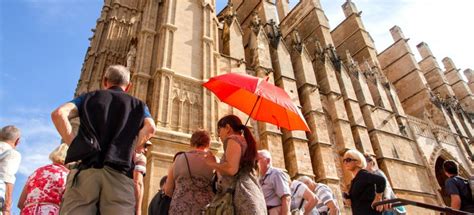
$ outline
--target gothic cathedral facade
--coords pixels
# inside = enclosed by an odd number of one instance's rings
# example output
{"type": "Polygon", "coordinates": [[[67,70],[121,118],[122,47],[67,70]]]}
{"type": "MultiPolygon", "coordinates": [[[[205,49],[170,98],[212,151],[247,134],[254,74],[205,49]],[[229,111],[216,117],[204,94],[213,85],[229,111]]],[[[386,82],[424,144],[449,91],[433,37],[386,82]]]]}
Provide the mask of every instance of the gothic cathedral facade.
{"type": "MultiPolygon", "coordinates": [[[[216,122],[222,116],[233,113],[245,119],[245,115],[221,102],[201,85],[211,77],[230,72],[251,74],[260,77],[269,77],[269,81],[285,90],[301,110],[311,129],[311,133],[281,130],[275,126],[254,121],[250,123],[260,148],[268,149],[273,154],[274,166],[285,169],[293,179],[300,175],[313,176],[315,180],[330,185],[342,205],[342,191],[347,189],[351,178],[350,173],[342,169],[341,153],[347,149],[357,149],[362,152],[375,155],[379,166],[386,173],[398,197],[442,206],[448,203],[443,190],[445,177],[440,166],[444,160],[453,159],[460,163],[461,175],[474,175],[474,128],[474,74],[469,68],[464,72],[469,81],[464,81],[451,58],[443,58],[441,68],[426,42],[416,46],[423,60],[417,61],[401,29],[396,25],[390,30],[394,43],[380,53],[375,49],[374,42],[364,27],[361,15],[353,1],[348,0],[341,6],[346,19],[332,30],[319,0],[302,0],[290,11],[288,0],[229,0],[227,7],[216,12],[216,0],[104,0],[104,5],[86,54],[75,95],[101,88],[101,81],[106,67],[115,64],[125,65],[131,70],[133,87],[130,93],[146,102],[159,129],[152,140],[154,146],[148,153],[147,175],[145,179],[144,209],[159,188],[159,179],[165,175],[175,153],[188,150],[191,133],[200,128],[210,131],[212,138],[212,149],[218,153],[223,151],[216,135],[216,122]]],[[[428,214],[423,209],[408,207],[409,214],[428,214]]]]}

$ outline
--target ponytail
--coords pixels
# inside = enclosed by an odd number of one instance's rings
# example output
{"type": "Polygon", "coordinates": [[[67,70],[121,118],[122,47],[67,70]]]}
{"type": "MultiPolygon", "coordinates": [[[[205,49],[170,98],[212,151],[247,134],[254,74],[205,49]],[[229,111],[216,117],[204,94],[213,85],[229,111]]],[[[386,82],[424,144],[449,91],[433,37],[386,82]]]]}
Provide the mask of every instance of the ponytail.
{"type": "Polygon", "coordinates": [[[233,115],[227,115],[219,120],[217,124],[217,127],[221,128],[226,126],[227,124],[231,127],[234,132],[243,133],[243,135],[247,143],[247,148],[244,153],[241,157],[241,162],[240,160],[241,165],[249,165],[253,167],[255,164],[256,159],[257,155],[257,149],[256,142],[252,134],[252,133],[247,126],[243,125],[241,121],[237,116],[233,115]]]}
{"type": "Polygon", "coordinates": [[[244,125],[242,125],[243,127],[243,134],[245,139],[247,143],[247,148],[243,156],[242,157],[242,163],[244,163],[253,166],[255,163],[257,155],[257,151],[256,142],[249,128],[244,125]]]}

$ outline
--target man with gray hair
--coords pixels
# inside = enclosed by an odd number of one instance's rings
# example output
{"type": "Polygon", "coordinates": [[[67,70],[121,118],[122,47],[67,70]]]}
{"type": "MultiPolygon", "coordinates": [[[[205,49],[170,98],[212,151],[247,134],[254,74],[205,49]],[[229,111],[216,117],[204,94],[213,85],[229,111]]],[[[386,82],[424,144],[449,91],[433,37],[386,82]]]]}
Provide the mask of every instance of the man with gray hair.
{"type": "Polygon", "coordinates": [[[285,215],[290,214],[291,193],[289,176],[283,171],[279,169],[272,167],[272,160],[270,152],[267,150],[259,150],[257,159],[260,173],[260,177],[259,181],[264,195],[267,208],[268,214],[273,215],[285,215]]]}
{"type": "Polygon", "coordinates": [[[145,103],[126,93],[130,88],[130,72],[125,66],[115,65],[107,68],[103,82],[105,89],[86,93],[59,107],[52,114],[52,120],[65,143],[70,145],[65,162],[80,161],[78,167],[70,172],[67,182],[67,187],[59,213],[72,215],[79,214],[97,214],[100,210],[100,214],[135,214],[135,203],[133,175],[134,166],[132,156],[136,151],[141,151],[145,144],[153,135],[155,131],[155,124],[145,103]],[[80,123],[77,135],[75,136],[69,119],[79,117],[80,123]]]}
{"type": "Polygon", "coordinates": [[[0,210],[0,214],[6,215],[10,213],[12,202],[12,196],[14,184],[16,179],[15,175],[18,171],[21,159],[21,154],[14,148],[19,144],[20,136],[20,130],[12,125],[7,125],[0,130],[0,210]]]}
{"type": "Polygon", "coordinates": [[[326,185],[321,183],[317,183],[307,176],[301,176],[296,180],[303,182],[315,195],[317,203],[316,204],[316,208],[318,211],[320,215],[338,215],[339,213],[339,209],[338,207],[336,198],[334,194],[330,188],[326,185]]]}

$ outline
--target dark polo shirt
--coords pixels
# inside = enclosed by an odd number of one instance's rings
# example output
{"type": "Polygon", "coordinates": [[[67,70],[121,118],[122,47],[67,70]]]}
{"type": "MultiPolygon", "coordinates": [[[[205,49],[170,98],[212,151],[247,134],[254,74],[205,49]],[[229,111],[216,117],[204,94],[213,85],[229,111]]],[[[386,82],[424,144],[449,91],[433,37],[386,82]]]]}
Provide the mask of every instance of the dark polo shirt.
{"type": "Polygon", "coordinates": [[[105,165],[109,166],[131,177],[133,170],[133,164],[132,160],[134,141],[140,130],[143,125],[144,119],[151,116],[148,108],[145,103],[134,97],[129,95],[119,87],[112,87],[106,90],[100,90],[83,94],[71,101],[78,109],[79,117],[88,116],[90,125],[89,126],[94,132],[101,149],[99,153],[95,156],[88,158],[82,160],[83,168],[101,168],[105,165]]]}

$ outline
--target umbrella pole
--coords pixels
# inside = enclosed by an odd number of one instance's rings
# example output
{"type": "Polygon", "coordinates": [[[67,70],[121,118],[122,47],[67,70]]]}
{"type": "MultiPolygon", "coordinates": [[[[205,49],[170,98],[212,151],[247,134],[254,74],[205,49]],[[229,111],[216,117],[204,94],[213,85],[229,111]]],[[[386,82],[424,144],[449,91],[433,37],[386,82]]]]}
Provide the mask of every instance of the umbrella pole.
{"type": "Polygon", "coordinates": [[[257,104],[261,97],[260,94],[257,98],[257,99],[254,105],[253,106],[248,118],[247,119],[245,125],[246,127],[254,110],[257,104]]]}

